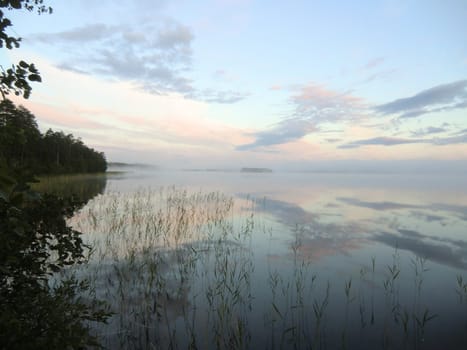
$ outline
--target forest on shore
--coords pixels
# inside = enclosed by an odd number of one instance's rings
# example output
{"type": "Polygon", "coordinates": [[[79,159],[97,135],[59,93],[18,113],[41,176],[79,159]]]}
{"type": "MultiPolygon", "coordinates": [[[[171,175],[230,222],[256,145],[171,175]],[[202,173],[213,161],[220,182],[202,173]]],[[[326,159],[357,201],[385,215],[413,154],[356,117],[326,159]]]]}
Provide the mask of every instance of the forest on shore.
{"type": "Polygon", "coordinates": [[[9,169],[27,169],[32,173],[41,175],[48,174],[86,173],[105,172],[107,167],[105,155],[85,145],[79,138],[75,138],[72,134],[67,134],[49,129],[44,133],[40,132],[35,116],[23,106],[18,107],[11,101],[6,99],[0,102],[0,158],[9,169]]]}

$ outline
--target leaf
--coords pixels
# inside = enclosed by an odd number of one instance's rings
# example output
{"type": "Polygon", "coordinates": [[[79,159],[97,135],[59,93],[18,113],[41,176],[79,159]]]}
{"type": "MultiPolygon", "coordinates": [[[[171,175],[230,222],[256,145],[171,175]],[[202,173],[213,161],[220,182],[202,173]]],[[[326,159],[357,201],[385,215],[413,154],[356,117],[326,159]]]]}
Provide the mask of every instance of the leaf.
{"type": "Polygon", "coordinates": [[[18,65],[23,68],[26,69],[30,68],[29,67],[29,64],[24,61],[21,60],[18,65]]]}
{"type": "Polygon", "coordinates": [[[10,0],[9,2],[11,7],[15,9],[21,9],[22,5],[21,4],[21,0],[10,0]]]}
{"type": "Polygon", "coordinates": [[[284,330],[283,333],[284,334],[286,334],[290,332],[295,330],[296,328],[297,327],[294,326],[290,327],[284,330]]]}
{"type": "Polygon", "coordinates": [[[25,235],[25,231],[23,226],[19,226],[15,227],[13,231],[14,231],[14,232],[17,236],[24,237],[25,235]]]}
{"type": "Polygon", "coordinates": [[[36,74],[30,74],[28,77],[28,78],[30,81],[41,82],[42,80],[40,75],[36,74]]]}
{"type": "Polygon", "coordinates": [[[6,186],[11,186],[17,183],[16,182],[12,177],[8,176],[5,174],[3,169],[0,169],[0,185],[1,187],[6,186]]]}
{"type": "Polygon", "coordinates": [[[0,189],[0,198],[4,200],[4,201],[8,201],[8,197],[9,197],[7,192],[6,192],[2,189],[0,189]]]}
{"type": "Polygon", "coordinates": [[[24,200],[24,197],[22,192],[18,192],[20,193],[13,193],[11,194],[9,199],[12,205],[19,207],[23,204],[24,200]]]}
{"type": "Polygon", "coordinates": [[[34,73],[38,73],[38,69],[36,68],[34,64],[30,64],[29,67],[29,72],[34,73]]]}
{"type": "Polygon", "coordinates": [[[8,176],[4,173],[2,173],[3,169],[0,169],[0,198],[5,199],[3,200],[8,201],[9,197],[9,195],[11,192],[13,188],[16,183],[12,178],[8,176]]]}
{"type": "Polygon", "coordinates": [[[272,305],[277,314],[279,315],[281,319],[283,318],[282,314],[280,312],[275,304],[276,303],[272,303],[272,305]]]}
{"type": "Polygon", "coordinates": [[[54,272],[58,272],[60,271],[60,267],[56,264],[50,264],[49,266],[53,273],[54,272]]]}

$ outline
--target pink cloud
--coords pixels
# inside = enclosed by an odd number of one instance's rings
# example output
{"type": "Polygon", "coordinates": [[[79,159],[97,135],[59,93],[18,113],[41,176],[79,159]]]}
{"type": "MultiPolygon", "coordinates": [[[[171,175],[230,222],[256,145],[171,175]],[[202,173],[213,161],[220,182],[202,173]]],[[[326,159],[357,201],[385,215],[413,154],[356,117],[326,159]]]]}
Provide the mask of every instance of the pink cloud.
{"type": "Polygon", "coordinates": [[[332,108],[338,106],[353,108],[362,105],[363,99],[353,96],[347,92],[342,93],[332,90],[326,88],[321,85],[315,84],[311,84],[301,88],[297,94],[291,97],[292,101],[300,105],[309,105],[318,108],[332,108]]]}
{"type": "Polygon", "coordinates": [[[329,89],[321,85],[313,83],[299,88],[296,94],[291,96],[290,100],[295,106],[295,117],[304,118],[312,122],[318,127],[323,123],[330,123],[352,121],[358,120],[367,115],[367,106],[363,99],[353,95],[349,92],[340,92],[329,89]]]}
{"type": "Polygon", "coordinates": [[[79,111],[49,104],[37,102],[21,100],[17,100],[16,103],[23,106],[29,110],[36,116],[39,126],[43,123],[48,124],[53,127],[62,127],[78,129],[102,129],[108,127],[107,125],[84,116],[79,111]]]}

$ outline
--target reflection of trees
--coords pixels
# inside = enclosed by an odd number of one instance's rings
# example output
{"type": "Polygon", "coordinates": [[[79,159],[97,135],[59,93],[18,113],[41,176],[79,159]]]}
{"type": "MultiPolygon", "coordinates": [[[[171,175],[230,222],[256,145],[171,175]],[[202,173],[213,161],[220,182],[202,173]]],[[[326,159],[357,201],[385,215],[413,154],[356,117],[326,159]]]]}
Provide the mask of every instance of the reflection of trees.
{"type": "Polygon", "coordinates": [[[84,174],[80,175],[70,175],[54,176],[41,178],[40,182],[33,185],[34,189],[41,192],[45,192],[53,194],[57,196],[66,198],[71,197],[84,204],[96,196],[103,193],[106,187],[107,179],[106,174],[99,174],[95,175],[91,174],[84,174]]]}

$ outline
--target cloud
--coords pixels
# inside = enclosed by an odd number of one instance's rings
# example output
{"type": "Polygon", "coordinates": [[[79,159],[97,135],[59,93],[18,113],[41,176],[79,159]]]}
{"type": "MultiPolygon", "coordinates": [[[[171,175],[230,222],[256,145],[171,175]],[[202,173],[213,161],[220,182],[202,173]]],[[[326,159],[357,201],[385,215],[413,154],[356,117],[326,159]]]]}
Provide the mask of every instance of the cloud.
{"type": "Polygon", "coordinates": [[[166,27],[159,30],[158,35],[157,42],[159,47],[166,49],[174,49],[181,46],[185,48],[189,48],[193,39],[194,39],[194,35],[189,28],[183,25],[174,22],[174,25],[170,27],[166,27]]]}
{"type": "Polygon", "coordinates": [[[231,82],[235,81],[239,79],[235,74],[224,69],[217,69],[212,75],[212,77],[215,81],[231,82]]]}
{"type": "Polygon", "coordinates": [[[342,145],[338,146],[338,148],[343,149],[349,149],[358,148],[364,146],[370,145],[393,146],[407,144],[429,144],[439,146],[467,143],[467,133],[462,135],[439,138],[424,139],[422,138],[406,138],[384,137],[378,137],[350,142],[342,145]]]}
{"type": "Polygon", "coordinates": [[[191,92],[193,93],[187,95],[187,97],[206,102],[225,104],[229,104],[238,102],[250,96],[250,94],[246,93],[229,90],[220,90],[206,89],[202,90],[191,92]]]}
{"type": "Polygon", "coordinates": [[[140,151],[153,152],[165,153],[166,162],[171,162],[169,155],[179,150],[188,158],[199,159],[212,157],[222,154],[226,157],[226,153],[232,150],[232,145],[248,141],[242,130],[205,117],[208,104],[199,101],[186,99],[176,93],[165,96],[155,96],[139,89],[128,83],[115,83],[97,78],[92,75],[84,75],[58,69],[46,60],[36,57],[35,61],[47,79],[47,88],[44,92],[39,91],[30,98],[21,102],[37,116],[42,130],[49,127],[62,129],[84,138],[86,143],[94,147],[98,146],[126,145],[129,155],[132,150],[138,156],[146,157],[140,151]],[[71,80],[73,84],[72,88],[63,89],[71,80]]]}
{"type": "Polygon", "coordinates": [[[295,107],[295,116],[305,117],[313,120],[317,123],[350,120],[356,116],[356,112],[360,111],[362,100],[353,96],[347,92],[342,93],[328,89],[320,85],[310,84],[299,89],[298,93],[292,96],[290,100],[295,107]]]}
{"type": "Polygon", "coordinates": [[[367,70],[370,69],[374,68],[382,64],[385,60],[385,58],[383,57],[377,57],[368,61],[362,68],[367,70]]]}
{"type": "Polygon", "coordinates": [[[368,83],[381,79],[386,79],[393,76],[396,71],[396,69],[389,69],[382,71],[373,73],[368,76],[362,81],[361,80],[360,84],[364,84],[368,83]]]}
{"type": "Polygon", "coordinates": [[[252,134],[256,139],[254,142],[247,144],[237,146],[237,150],[244,151],[262,147],[283,144],[299,140],[308,134],[318,130],[321,124],[326,123],[345,122],[355,120],[360,118],[364,108],[362,100],[353,96],[348,92],[340,93],[316,84],[311,84],[294,89],[295,93],[288,99],[293,107],[290,116],[280,121],[267,130],[263,130],[252,134]]]}
{"type": "Polygon", "coordinates": [[[369,145],[374,145],[391,146],[404,144],[423,143],[427,143],[427,141],[422,139],[408,139],[404,138],[386,137],[377,137],[373,138],[355,141],[338,146],[338,148],[345,149],[360,148],[358,147],[369,145]]]}
{"type": "Polygon", "coordinates": [[[53,44],[59,41],[66,41],[80,43],[84,42],[97,41],[107,38],[114,33],[117,28],[100,23],[95,24],[80,26],[69,30],[56,33],[42,33],[32,36],[33,41],[37,41],[48,44],[53,44]]]}
{"type": "Polygon", "coordinates": [[[194,36],[191,29],[173,20],[167,20],[156,23],[147,21],[132,25],[111,26],[103,24],[91,24],[56,33],[48,33],[36,34],[33,39],[41,43],[56,46],[67,54],[66,59],[59,64],[59,68],[99,75],[115,79],[136,82],[141,88],[152,93],[161,94],[171,92],[187,93],[193,91],[192,82],[181,73],[190,69],[192,58],[192,50],[191,46],[194,36]]]}
{"type": "Polygon", "coordinates": [[[228,74],[226,70],[222,69],[219,69],[215,71],[213,75],[215,79],[216,78],[223,78],[228,74]]]}
{"type": "Polygon", "coordinates": [[[85,25],[56,33],[43,33],[32,35],[33,42],[55,46],[62,52],[66,52],[66,58],[57,64],[58,68],[86,74],[103,76],[112,79],[132,82],[136,87],[153,94],[162,95],[174,92],[182,94],[187,98],[210,102],[223,103],[235,103],[247,97],[249,93],[208,89],[200,90],[195,88],[192,80],[186,75],[191,71],[192,59],[192,43],[194,39],[194,34],[190,28],[174,20],[168,19],[159,21],[142,20],[136,24],[114,25],[108,25],[100,23],[85,25]]]}
{"type": "Polygon", "coordinates": [[[432,126],[425,128],[416,130],[412,132],[412,135],[416,137],[422,137],[428,135],[446,132],[448,131],[446,128],[442,127],[433,127],[432,126]]]}
{"type": "Polygon", "coordinates": [[[467,80],[461,80],[455,82],[439,85],[422,91],[410,97],[398,99],[388,103],[373,107],[378,112],[385,115],[399,114],[399,118],[413,118],[428,113],[445,111],[454,109],[467,108],[467,80]]]}
{"type": "Polygon", "coordinates": [[[428,143],[439,146],[447,145],[460,144],[467,143],[467,134],[460,134],[462,135],[440,138],[435,138],[428,140],[427,144],[428,143]]]}
{"type": "Polygon", "coordinates": [[[261,147],[283,144],[300,139],[309,133],[316,130],[316,128],[310,120],[292,118],[281,121],[268,130],[261,131],[253,134],[256,139],[254,142],[237,146],[236,150],[242,151],[251,150],[261,147]]]}

